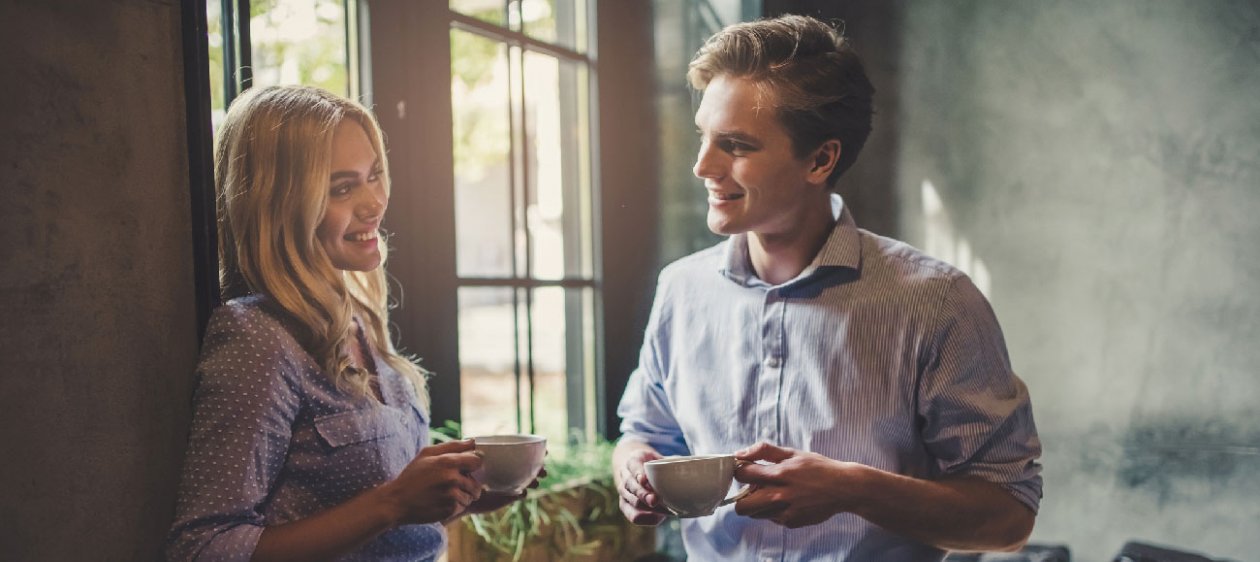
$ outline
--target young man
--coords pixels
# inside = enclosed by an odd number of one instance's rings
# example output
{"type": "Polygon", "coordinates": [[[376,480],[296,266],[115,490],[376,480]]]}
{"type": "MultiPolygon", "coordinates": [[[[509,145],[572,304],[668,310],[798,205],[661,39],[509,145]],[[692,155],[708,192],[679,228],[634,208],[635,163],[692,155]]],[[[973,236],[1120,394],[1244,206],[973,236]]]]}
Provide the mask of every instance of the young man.
{"type": "Polygon", "coordinates": [[[644,474],[643,463],[662,455],[735,453],[745,462],[736,477],[756,487],[750,495],[708,517],[683,520],[684,545],[696,560],[940,560],[947,550],[1016,550],[1030,534],[1041,495],[1040,450],[1026,388],[1011,370],[1000,328],[987,301],[963,273],[902,243],[858,229],[839,196],[831,193],[837,179],[854,161],[869,132],[872,89],[854,52],[834,29],[810,17],[791,16],[728,27],[709,40],[690,65],[689,80],[704,96],[694,119],[703,140],[694,170],[708,192],[708,227],[729,240],[671,264],[661,274],[638,369],[632,374],[619,408],[623,434],[613,458],[624,516],[638,524],[655,525],[666,515],[644,474]]]}

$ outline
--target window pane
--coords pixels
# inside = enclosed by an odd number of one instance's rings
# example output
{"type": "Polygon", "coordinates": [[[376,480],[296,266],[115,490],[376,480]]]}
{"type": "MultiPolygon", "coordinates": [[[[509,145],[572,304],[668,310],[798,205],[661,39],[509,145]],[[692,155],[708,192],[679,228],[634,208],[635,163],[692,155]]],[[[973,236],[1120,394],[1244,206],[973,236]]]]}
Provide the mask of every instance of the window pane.
{"type": "Polygon", "coordinates": [[[450,0],[449,9],[499,26],[505,26],[505,0],[450,0]]]}
{"type": "Polygon", "coordinates": [[[347,64],[346,14],[342,0],[255,0],[250,3],[250,37],[252,48],[253,86],[301,84],[320,87],[338,94],[350,95],[347,64]]]}
{"type": "MultiPolygon", "coordinates": [[[[516,316],[513,309],[513,290],[509,288],[465,288],[458,290],[458,331],[459,335],[461,422],[463,436],[473,436],[518,432],[517,393],[528,389],[518,388],[518,381],[515,375],[517,362],[516,316]]],[[[520,380],[522,388],[526,381],[520,380]]]]}
{"type": "Polygon", "coordinates": [[[455,168],[456,250],[457,273],[461,276],[512,276],[512,213],[510,149],[511,140],[507,55],[505,44],[453,28],[451,32],[453,135],[455,168]]]}
{"type": "Polygon", "coordinates": [[[725,238],[713,234],[706,226],[707,203],[702,184],[691,172],[700,145],[693,120],[698,99],[686,84],[685,76],[689,61],[708,37],[727,25],[760,17],[762,0],[702,0],[654,1],[654,49],[656,80],[660,86],[656,97],[659,165],[658,172],[660,227],[658,253],[660,267],[698,250],[712,246],[725,238]]]}
{"type": "Polygon", "coordinates": [[[208,55],[212,129],[217,131],[219,125],[225,116],[224,63],[224,42],[222,30],[222,5],[220,0],[207,0],[208,55]]]}
{"type": "Polygon", "coordinates": [[[531,276],[544,279],[591,275],[589,151],[585,66],[527,50],[524,56],[524,75],[527,165],[529,192],[527,219],[531,244],[531,276]]]}
{"type": "Polygon", "coordinates": [[[463,433],[468,436],[521,432],[531,432],[546,436],[555,447],[563,447],[573,435],[574,427],[585,436],[591,432],[594,413],[594,358],[593,289],[545,287],[532,290],[501,287],[464,287],[459,290],[459,316],[461,404],[463,433]],[[533,383],[531,388],[529,373],[532,367],[533,383]],[[527,307],[526,297],[531,294],[532,298],[527,307]]]}
{"type": "Polygon", "coordinates": [[[534,38],[566,47],[582,52],[586,50],[586,0],[520,0],[518,4],[523,31],[528,35],[534,38]]]}
{"type": "Polygon", "coordinates": [[[534,373],[534,394],[533,405],[535,433],[547,437],[552,450],[562,446],[569,438],[566,396],[566,335],[565,290],[557,286],[535,289],[532,305],[532,357],[534,373]]]}

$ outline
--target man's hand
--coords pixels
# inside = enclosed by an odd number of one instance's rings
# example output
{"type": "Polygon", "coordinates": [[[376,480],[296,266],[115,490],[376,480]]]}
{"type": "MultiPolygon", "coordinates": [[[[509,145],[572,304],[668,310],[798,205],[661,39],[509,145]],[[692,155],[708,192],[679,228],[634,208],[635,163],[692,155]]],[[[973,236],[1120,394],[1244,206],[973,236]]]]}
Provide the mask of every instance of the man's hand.
{"type": "Polygon", "coordinates": [[[736,480],[755,486],[753,491],[734,505],[737,514],[759,519],[767,519],[790,528],[794,528],[817,524],[846,509],[843,491],[853,483],[860,470],[859,465],[834,460],[818,454],[777,447],[766,443],[759,443],[750,448],[736,453],[737,460],[747,461],[736,470],[736,480]],[[774,464],[756,464],[756,461],[767,461],[774,464]]]}
{"type": "Polygon", "coordinates": [[[614,455],[614,462],[625,458],[616,469],[615,478],[619,495],[619,507],[625,517],[635,525],[658,526],[666,518],[668,514],[649,483],[643,466],[645,462],[661,458],[660,454],[646,445],[632,442],[619,443],[614,455]]]}

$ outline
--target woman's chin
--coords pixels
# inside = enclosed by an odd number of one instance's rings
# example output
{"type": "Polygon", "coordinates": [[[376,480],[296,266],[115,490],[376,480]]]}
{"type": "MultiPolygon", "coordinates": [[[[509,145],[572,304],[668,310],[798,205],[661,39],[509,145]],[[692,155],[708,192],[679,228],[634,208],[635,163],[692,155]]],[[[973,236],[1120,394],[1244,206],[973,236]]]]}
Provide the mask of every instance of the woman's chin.
{"type": "Polygon", "coordinates": [[[337,269],[344,271],[369,272],[378,268],[382,262],[381,256],[378,252],[375,256],[365,256],[352,259],[335,260],[333,264],[337,269]]]}

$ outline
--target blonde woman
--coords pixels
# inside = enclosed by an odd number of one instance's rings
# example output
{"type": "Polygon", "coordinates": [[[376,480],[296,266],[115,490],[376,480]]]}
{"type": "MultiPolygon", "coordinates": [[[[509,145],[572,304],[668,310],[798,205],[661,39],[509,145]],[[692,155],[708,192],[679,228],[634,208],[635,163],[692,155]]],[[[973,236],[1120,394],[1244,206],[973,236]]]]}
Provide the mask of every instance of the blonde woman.
{"type": "Polygon", "coordinates": [[[519,498],[485,495],[470,474],[481,465],[470,440],[428,447],[428,399],[423,371],[392,347],[387,320],[386,249],[378,231],[389,200],[390,187],[381,133],[371,114],[359,104],[310,87],[274,87],[249,91],[233,103],[219,131],[215,162],[218,181],[221,276],[226,303],[215,312],[208,327],[197,373],[193,420],[175,519],[167,544],[167,558],[178,560],[432,560],[443,550],[445,538],[441,523],[468,512],[496,509],[519,498]]]}

